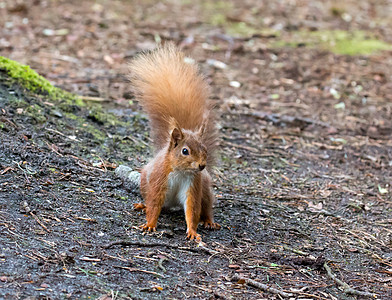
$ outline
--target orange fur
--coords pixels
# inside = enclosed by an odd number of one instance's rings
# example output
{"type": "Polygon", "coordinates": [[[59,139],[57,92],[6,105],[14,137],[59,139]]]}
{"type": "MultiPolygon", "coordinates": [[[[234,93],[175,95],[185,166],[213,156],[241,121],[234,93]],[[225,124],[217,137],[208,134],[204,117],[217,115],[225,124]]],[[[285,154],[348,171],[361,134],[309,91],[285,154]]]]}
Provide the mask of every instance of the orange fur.
{"type": "Polygon", "coordinates": [[[202,142],[207,148],[209,155],[209,164],[212,164],[214,158],[217,145],[217,132],[214,120],[215,117],[212,111],[213,105],[209,98],[210,94],[210,89],[203,76],[199,75],[199,70],[196,64],[192,63],[186,63],[184,60],[185,56],[173,44],[169,43],[154,50],[149,53],[142,53],[130,63],[131,72],[129,77],[131,81],[135,95],[149,116],[151,129],[151,135],[156,149],[160,149],[166,145],[170,136],[170,124],[172,117],[176,121],[180,128],[195,131],[199,130],[204,125],[204,129],[205,133],[202,138],[202,142]]]}
{"type": "Polygon", "coordinates": [[[149,180],[145,177],[147,176],[148,168],[144,168],[142,172],[142,176],[141,180],[145,183],[141,188],[142,195],[145,201],[146,214],[147,224],[140,226],[145,230],[154,231],[157,225],[157,221],[164,203],[167,189],[167,177],[172,169],[168,161],[165,156],[163,158],[158,156],[155,160],[154,168],[151,172],[149,180]]]}
{"type": "Polygon", "coordinates": [[[189,190],[188,189],[186,204],[185,214],[187,226],[187,238],[191,239],[195,239],[196,241],[200,241],[201,237],[196,231],[198,225],[200,221],[201,205],[202,190],[201,189],[201,173],[196,174],[194,179],[193,184],[189,190]]]}
{"type": "Polygon", "coordinates": [[[140,227],[145,231],[156,231],[158,218],[164,205],[170,205],[174,202],[184,205],[187,228],[187,237],[192,240],[200,241],[201,237],[196,231],[200,220],[207,229],[220,229],[219,225],[214,223],[212,209],[215,198],[211,190],[211,181],[209,173],[214,160],[214,154],[217,144],[217,134],[212,107],[209,97],[209,88],[203,77],[199,73],[197,65],[184,63],[184,56],[174,45],[170,44],[158,48],[150,53],[142,54],[130,63],[131,73],[130,77],[137,98],[150,118],[151,133],[157,153],[153,159],[142,169],[140,189],[145,204],[139,203],[134,205],[135,210],[146,210],[146,223],[140,227]]]}

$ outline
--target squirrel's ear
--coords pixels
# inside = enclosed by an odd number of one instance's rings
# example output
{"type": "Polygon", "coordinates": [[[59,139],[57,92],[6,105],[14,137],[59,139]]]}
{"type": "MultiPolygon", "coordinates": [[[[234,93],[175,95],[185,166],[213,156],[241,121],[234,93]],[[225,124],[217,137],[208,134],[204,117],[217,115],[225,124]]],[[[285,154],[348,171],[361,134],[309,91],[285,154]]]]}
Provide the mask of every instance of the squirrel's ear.
{"type": "Polygon", "coordinates": [[[183,139],[183,134],[178,123],[177,122],[174,118],[170,118],[169,123],[169,125],[171,133],[171,142],[170,140],[171,146],[172,148],[176,147],[179,141],[183,139]]]}
{"type": "Polygon", "coordinates": [[[171,134],[171,144],[174,149],[178,144],[179,141],[183,139],[183,134],[180,128],[175,127],[172,131],[171,134]]]}

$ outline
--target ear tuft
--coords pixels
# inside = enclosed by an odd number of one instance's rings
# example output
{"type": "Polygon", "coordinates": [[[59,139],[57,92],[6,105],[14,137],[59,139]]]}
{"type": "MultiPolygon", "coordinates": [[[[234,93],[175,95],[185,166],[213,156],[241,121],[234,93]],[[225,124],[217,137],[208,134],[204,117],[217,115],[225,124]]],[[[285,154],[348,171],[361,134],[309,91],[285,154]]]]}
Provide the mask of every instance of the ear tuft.
{"type": "Polygon", "coordinates": [[[169,122],[169,124],[171,139],[170,144],[171,142],[171,147],[176,147],[179,141],[183,139],[183,134],[179,125],[176,119],[172,117],[171,116],[168,122],[169,122]]]}
{"type": "Polygon", "coordinates": [[[176,147],[177,146],[179,141],[183,139],[183,134],[181,130],[182,129],[180,129],[176,127],[172,130],[171,137],[171,141],[174,147],[176,147]]]}
{"type": "Polygon", "coordinates": [[[208,115],[206,115],[206,117],[205,115],[202,123],[198,131],[198,134],[200,138],[202,138],[206,131],[208,123],[208,115]]]}

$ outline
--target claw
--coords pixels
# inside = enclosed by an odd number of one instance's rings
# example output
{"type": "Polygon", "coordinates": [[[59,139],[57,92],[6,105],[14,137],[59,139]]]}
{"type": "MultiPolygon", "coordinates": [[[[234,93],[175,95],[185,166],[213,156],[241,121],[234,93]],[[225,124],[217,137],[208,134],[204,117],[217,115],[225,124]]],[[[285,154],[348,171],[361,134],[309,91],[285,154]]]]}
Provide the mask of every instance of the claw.
{"type": "Polygon", "coordinates": [[[156,231],[156,227],[154,226],[149,226],[146,224],[142,224],[144,225],[140,225],[139,228],[141,228],[143,231],[154,232],[156,231]]]}
{"type": "Polygon", "coordinates": [[[201,235],[196,233],[196,231],[190,231],[189,233],[188,231],[187,238],[187,239],[192,240],[190,241],[195,240],[197,242],[201,242],[201,235]]]}
{"type": "Polygon", "coordinates": [[[208,222],[203,222],[204,229],[205,228],[209,230],[218,230],[222,227],[217,223],[212,222],[206,221],[208,222]]]}

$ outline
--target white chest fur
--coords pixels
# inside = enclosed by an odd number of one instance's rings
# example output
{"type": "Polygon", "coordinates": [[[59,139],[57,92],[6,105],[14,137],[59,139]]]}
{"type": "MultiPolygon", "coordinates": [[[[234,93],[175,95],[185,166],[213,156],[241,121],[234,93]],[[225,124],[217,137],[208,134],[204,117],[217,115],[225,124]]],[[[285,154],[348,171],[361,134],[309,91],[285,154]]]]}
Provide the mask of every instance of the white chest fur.
{"type": "Polygon", "coordinates": [[[173,172],[169,174],[168,183],[168,189],[166,193],[166,197],[164,207],[168,208],[177,206],[181,205],[185,209],[188,192],[192,184],[195,175],[191,174],[182,172],[173,172]]]}

